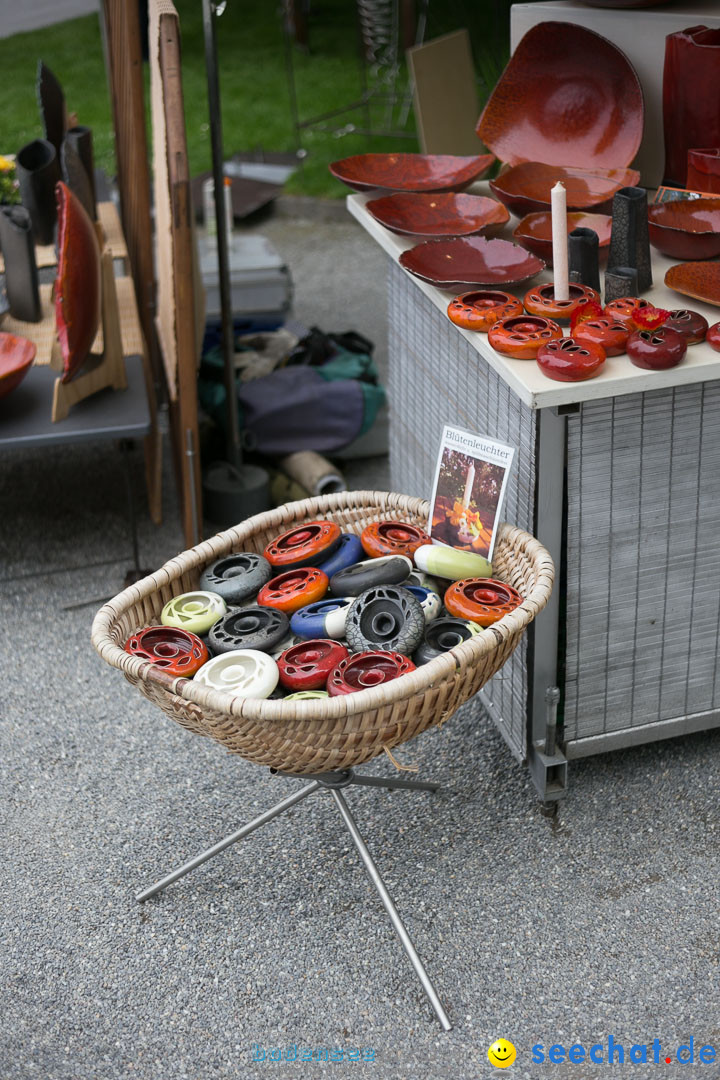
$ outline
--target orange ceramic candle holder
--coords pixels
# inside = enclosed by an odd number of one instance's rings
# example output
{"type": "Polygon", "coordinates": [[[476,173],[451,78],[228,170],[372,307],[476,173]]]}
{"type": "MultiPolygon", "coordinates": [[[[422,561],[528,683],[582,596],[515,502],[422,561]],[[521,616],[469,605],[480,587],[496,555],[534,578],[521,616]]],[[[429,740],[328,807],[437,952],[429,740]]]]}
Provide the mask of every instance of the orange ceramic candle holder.
{"type": "Polygon", "coordinates": [[[630,331],[625,325],[616,321],[611,316],[603,316],[579,323],[573,332],[573,338],[579,343],[600,346],[604,351],[606,356],[616,356],[625,353],[626,345],[630,331]]]}
{"type": "Polygon", "coordinates": [[[598,302],[600,298],[598,292],[587,286],[575,283],[569,283],[569,300],[555,300],[554,283],[549,283],[544,285],[530,289],[526,294],[523,301],[526,311],[531,314],[556,320],[569,320],[578,308],[583,307],[591,301],[598,302]]]}
{"type": "Polygon", "coordinates": [[[608,303],[603,310],[604,314],[625,326],[632,332],[637,329],[634,319],[634,315],[640,310],[651,307],[648,301],[641,298],[633,297],[622,297],[608,303]]]}
{"type": "Polygon", "coordinates": [[[523,303],[516,297],[500,290],[469,291],[453,299],[447,309],[448,318],[463,329],[485,333],[500,320],[523,314],[523,303]]]}
{"type": "Polygon", "coordinates": [[[562,338],[562,330],[556,323],[547,318],[537,316],[523,315],[506,319],[497,323],[489,332],[489,343],[500,353],[517,359],[528,360],[534,359],[539,348],[550,341],[562,338]]]}

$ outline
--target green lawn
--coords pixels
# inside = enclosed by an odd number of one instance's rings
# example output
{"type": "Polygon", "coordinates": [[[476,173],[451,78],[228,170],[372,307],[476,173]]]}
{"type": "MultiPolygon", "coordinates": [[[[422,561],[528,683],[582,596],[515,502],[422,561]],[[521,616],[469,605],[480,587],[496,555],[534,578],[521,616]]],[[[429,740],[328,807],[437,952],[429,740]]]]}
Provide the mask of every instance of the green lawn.
{"type": "MultiPolygon", "coordinates": [[[[94,130],[96,159],[111,175],[114,171],[112,129],[98,18],[90,16],[0,41],[2,131],[0,152],[12,152],[41,133],[34,92],[37,59],[41,57],[62,81],[69,108],[94,130]]],[[[266,0],[230,0],[224,15],[217,21],[225,151],[257,149],[295,150],[278,5],[266,0]]],[[[360,88],[357,59],[358,51],[353,0],[315,0],[311,7],[310,55],[294,50],[299,110],[302,117],[320,114],[357,98],[360,88]]],[[[509,0],[468,0],[466,10],[462,1],[436,14],[431,10],[426,39],[466,25],[470,30],[482,99],[493,84],[506,59],[509,0]]],[[[181,22],[186,121],[191,170],[194,175],[210,166],[210,149],[200,0],[176,0],[181,22]]],[[[296,193],[333,197],[343,196],[345,189],[327,173],[327,164],[334,159],[367,150],[418,149],[415,138],[398,140],[349,134],[340,137],[311,128],[304,133],[303,142],[308,154],[305,164],[288,182],[287,189],[296,193]]],[[[360,113],[344,117],[335,123],[362,122],[360,113]]],[[[406,130],[414,132],[412,109],[406,130]]]]}

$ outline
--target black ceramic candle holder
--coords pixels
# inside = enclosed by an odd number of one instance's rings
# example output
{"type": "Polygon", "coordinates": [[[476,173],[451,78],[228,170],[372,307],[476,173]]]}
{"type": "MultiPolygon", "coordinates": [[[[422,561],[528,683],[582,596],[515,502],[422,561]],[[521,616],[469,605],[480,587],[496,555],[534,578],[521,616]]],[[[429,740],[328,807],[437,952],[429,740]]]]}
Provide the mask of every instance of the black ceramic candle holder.
{"type": "Polygon", "coordinates": [[[571,280],[589,287],[600,292],[599,257],[599,239],[597,233],[592,229],[581,227],[572,230],[569,234],[568,240],[569,256],[569,272],[571,280]]]}
{"type": "Polygon", "coordinates": [[[35,239],[38,244],[47,245],[52,243],[57,214],[55,196],[55,187],[60,178],[59,162],[53,144],[47,140],[37,139],[27,144],[18,151],[16,158],[16,172],[22,204],[30,214],[35,239]]]}
{"type": "Polygon", "coordinates": [[[612,227],[608,263],[609,267],[631,267],[636,269],[638,274],[637,288],[641,294],[652,286],[652,275],[649,242],[647,195],[645,188],[633,187],[623,187],[614,195],[612,207],[612,227]]]}
{"type": "Polygon", "coordinates": [[[604,276],[605,292],[604,301],[606,305],[612,301],[624,297],[638,297],[638,272],[634,267],[620,266],[609,266],[604,276]]]}

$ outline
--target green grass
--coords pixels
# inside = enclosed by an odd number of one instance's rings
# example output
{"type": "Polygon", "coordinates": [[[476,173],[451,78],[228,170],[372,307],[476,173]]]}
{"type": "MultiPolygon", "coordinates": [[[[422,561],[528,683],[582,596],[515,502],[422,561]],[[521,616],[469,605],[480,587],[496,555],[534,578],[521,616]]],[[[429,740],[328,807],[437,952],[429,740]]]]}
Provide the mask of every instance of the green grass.
{"type": "MultiPolygon", "coordinates": [[[[94,130],[96,160],[111,176],[114,172],[112,125],[98,19],[90,16],[0,41],[2,131],[0,152],[12,152],[41,133],[34,88],[37,59],[41,57],[62,81],[69,109],[94,130]]],[[[295,149],[278,5],[261,0],[231,0],[217,25],[225,152],[256,149],[291,151],[295,149]]],[[[357,39],[353,0],[314,0],[310,25],[311,54],[293,51],[300,117],[317,115],[356,99],[360,91],[357,39]]],[[[466,10],[461,0],[450,10],[431,14],[425,39],[465,26],[470,30],[482,101],[506,62],[509,0],[468,0],[466,10]]],[[[183,77],[189,158],[192,175],[210,167],[210,145],[200,0],[177,0],[183,44],[183,77]]],[[[332,160],[358,152],[419,148],[414,138],[400,140],[351,134],[340,136],[310,128],[302,136],[308,155],[304,165],[287,183],[288,192],[340,198],[347,190],[330,176],[326,167],[332,160]]],[[[362,124],[361,112],[342,117],[331,126],[349,123],[362,124]]],[[[406,130],[413,134],[414,124],[411,109],[406,130]]]]}

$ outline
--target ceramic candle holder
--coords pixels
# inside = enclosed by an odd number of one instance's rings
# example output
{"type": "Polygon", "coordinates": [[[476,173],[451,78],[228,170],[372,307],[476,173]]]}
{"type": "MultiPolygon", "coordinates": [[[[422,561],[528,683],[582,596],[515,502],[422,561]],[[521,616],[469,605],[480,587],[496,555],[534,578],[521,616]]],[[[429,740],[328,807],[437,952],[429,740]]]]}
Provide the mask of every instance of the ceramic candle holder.
{"type": "Polygon", "coordinates": [[[605,274],[604,280],[606,305],[616,300],[630,296],[636,296],[638,289],[638,277],[636,268],[621,266],[609,266],[605,274]]]}
{"type": "Polygon", "coordinates": [[[577,309],[583,307],[590,301],[599,301],[600,297],[598,292],[586,286],[573,283],[569,284],[569,297],[567,301],[556,300],[554,293],[554,283],[549,283],[530,290],[526,293],[523,301],[526,311],[531,314],[545,317],[553,320],[561,324],[567,323],[577,309]]]}
{"type": "Polygon", "coordinates": [[[686,309],[678,309],[670,311],[670,316],[662,325],[670,328],[682,334],[688,346],[699,343],[705,339],[708,329],[708,322],[700,313],[686,309]]]}
{"type": "Polygon", "coordinates": [[[579,342],[601,346],[607,357],[625,354],[627,341],[630,334],[630,329],[611,317],[603,316],[594,319],[581,322],[573,332],[573,338],[579,342]]]}
{"type": "Polygon", "coordinates": [[[605,362],[606,355],[604,350],[599,344],[581,340],[576,337],[571,337],[550,342],[539,349],[536,358],[538,365],[546,376],[556,381],[571,382],[584,381],[598,375],[605,362]]]}
{"type": "Polygon", "coordinates": [[[685,356],[688,344],[682,334],[665,326],[649,331],[636,331],[628,338],[627,353],[634,366],[651,370],[665,370],[677,366],[685,356]]]}
{"type": "Polygon", "coordinates": [[[599,294],[600,290],[599,262],[599,236],[593,229],[580,227],[572,230],[568,235],[569,270],[570,274],[577,274],[577,278],[571,278],[594,290],[599,294]]]}
{"type": "Polygon", "coordinates": [[[563,338],[562,330],[556,322],[544,317],[525,315],[500,321],[489,331],[489,343],[500,353],[520,360],[531,360],[535,358],[540,347],[552,340],[563,338]]]}
{"type": "Polygon", "coordinates": [[[464,293],[452,300],[448,307],[447,312],[450,321],[464,329],[478,332],[487,333],[494,324],[502,319],[523,314],[523,303],[511,294],[498,290],[481,290],[464,293]]]}
{"type": "Polygon", "coordinates": [[[649,241],[647,191],[638,187],[624,187],[614,195],[612,207],[612,226],[608,265],[612,267],[631,267],[637,269],[639,293],[646,292],[652,285],[652,276],[649,241]]]}

